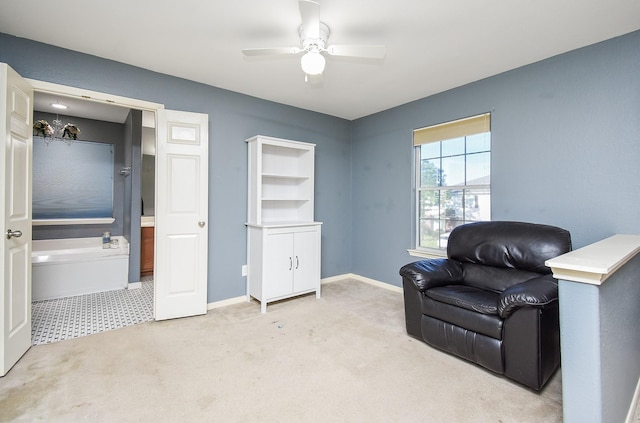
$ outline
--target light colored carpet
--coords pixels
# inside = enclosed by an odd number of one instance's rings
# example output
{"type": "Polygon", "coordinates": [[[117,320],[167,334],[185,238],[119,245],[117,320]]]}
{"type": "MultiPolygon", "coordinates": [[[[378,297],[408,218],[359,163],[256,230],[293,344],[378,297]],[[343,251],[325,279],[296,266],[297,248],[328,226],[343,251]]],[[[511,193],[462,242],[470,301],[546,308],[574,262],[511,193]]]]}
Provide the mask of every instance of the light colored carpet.
{"type": "Polygon", "coordinates": [[[311,295],[269,305],[267,314],[262,315],[256,302],[238,304],[214,310],[203,316],[160,322],[150,322],[75,339],[32,347],[20,361],[0,382],[0,421],[180,422],[197,421],[249,422],[560,422],[562,418],[560,371],[541,393],[536,393],[466,362],[436,350],[405,335],[402,294],[352,280],[324,284],[321,300],[311,295]]]}

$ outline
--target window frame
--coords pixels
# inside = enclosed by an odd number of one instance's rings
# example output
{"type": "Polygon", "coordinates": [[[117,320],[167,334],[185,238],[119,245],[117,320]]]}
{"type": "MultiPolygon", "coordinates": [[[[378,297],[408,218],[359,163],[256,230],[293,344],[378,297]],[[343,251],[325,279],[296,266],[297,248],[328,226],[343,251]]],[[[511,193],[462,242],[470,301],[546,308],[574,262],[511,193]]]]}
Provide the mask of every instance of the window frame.
{"type": "MultiPolygon", "coordinates": [[[[414,230],[414,248],[407,250],[411,255],[426,258],[446,257],[446,247],[425,247],[420,245],[421,235],[421,206],[420,197],[422,192],[429,191],[441,192],[446,191],[459,191],[480,190],[488,190],[489,204],[489,216],[487,220],[491,220],[491,187],[492,137],[490,125],[490,113],[485,113],[467,118],[451,121],[414,130],[413,153],[413,163],[412,186],[414,195],[412,211],[414,230]],[[449,185],[441,185],[439,180],[438,185],[431,186],[426,188],[422,186],[422,156],[421,145],[439,142],[465,137],[465,146],[463,156],[465,161],[465,170],[468,156],[479,153],[477,152],[467,152],[467,137],[488,132],[489,134],[489,148],[485,152],[489,152],[489,184],[479,184],[467,185],[466,176],[463,184],[449,185]],[[453,136],[440,139],[434,138],[433,134],[427,134],[428,141],[421,140],[416,143],[416,133],[420,131],[429,131],[435,128],[435,137],[446,136],[446,125],[451,125],[453,136]],[[465,127],[467,121],[480,120],[487,119],[483,129],[465,127]],[[460,131],[470,131],[461,136],[460,131]]],[[[467,220],[466,201],[463,193],[463,210],[462,223],[474,222],[478,220],[467,220]]],[[[441,143],[439,160],[447,156],[443,156],[441,143]]]]}

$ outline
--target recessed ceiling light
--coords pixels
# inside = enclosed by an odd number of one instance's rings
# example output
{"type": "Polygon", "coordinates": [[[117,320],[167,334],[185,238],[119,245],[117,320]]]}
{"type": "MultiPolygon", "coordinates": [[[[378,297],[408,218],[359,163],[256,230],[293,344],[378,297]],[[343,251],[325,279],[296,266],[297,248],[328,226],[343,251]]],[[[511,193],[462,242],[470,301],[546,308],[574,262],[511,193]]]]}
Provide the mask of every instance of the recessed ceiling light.
{"type": "Polygon", "coordinates": [[[69,107],[63,104],[59,103],[55,102],[57,103],[51,103],[50,105],[55,108],[58,109],[66,109],[69,107]]]}

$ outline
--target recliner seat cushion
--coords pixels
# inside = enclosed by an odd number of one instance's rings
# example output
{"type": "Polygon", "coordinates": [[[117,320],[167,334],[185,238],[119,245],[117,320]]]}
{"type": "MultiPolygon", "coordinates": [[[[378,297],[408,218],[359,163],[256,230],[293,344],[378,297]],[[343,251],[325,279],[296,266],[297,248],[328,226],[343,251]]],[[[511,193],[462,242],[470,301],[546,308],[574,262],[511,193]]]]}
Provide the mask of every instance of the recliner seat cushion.
{"type": "Polygon", "coordinates": [[[426,295],[434,300],[457,306],[466,309],[483,314],[494,315],[498,315],[498,307],[499,294],[486,290],[464,285],[450,285],[446,286],[433,288],[426,291],[426,295]]]}

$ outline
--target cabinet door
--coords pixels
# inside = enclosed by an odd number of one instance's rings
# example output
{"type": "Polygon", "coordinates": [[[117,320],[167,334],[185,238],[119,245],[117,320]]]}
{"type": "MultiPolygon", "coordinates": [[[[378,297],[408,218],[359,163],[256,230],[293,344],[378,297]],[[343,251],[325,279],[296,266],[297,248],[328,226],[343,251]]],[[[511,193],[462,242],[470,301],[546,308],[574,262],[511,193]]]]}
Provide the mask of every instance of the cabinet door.
{"type": "Polygon", "coordinates": [[[265,240],[264,259],[263,301],[291,294],[293,291],[293,269],[294,265],[293,248],[293,233],[276,233],[267,235],[265,240]]]}
{"type": "Polygon", "coordinates": [[[141,230],[141,276],[153,275],[154,265],[154,227],[142,227],[141,230]]]}
{"type": "Polygon", "coordinates": [[[294,233],[294,292],[301,292],[316,289],[319,283],[319,233],[316,228],[312,231],[304,231],[294,233]]]}

